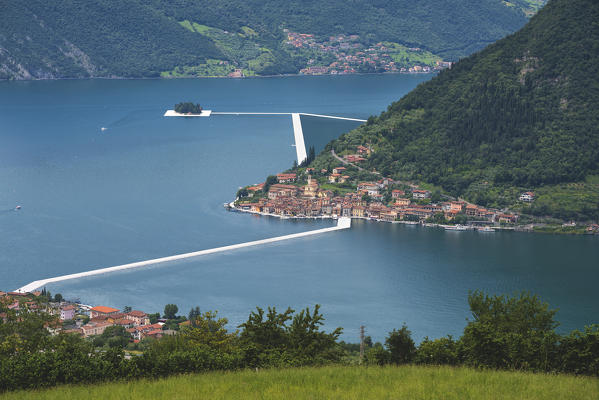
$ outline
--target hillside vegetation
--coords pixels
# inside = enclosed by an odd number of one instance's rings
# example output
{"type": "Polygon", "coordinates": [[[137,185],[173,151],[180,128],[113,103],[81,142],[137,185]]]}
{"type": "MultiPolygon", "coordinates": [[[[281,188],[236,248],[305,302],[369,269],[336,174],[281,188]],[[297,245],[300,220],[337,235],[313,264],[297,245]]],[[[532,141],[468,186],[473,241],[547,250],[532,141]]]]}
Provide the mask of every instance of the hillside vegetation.
{"type": "Polygon", "coordinates": [[[408,366],[394,367],[349,367],[333,366],[329,367],[293,369],[275,369],[226,373],[221,372],[179,376],[156,380],[147,380],[91,386],[68,386],[42,391],[22,391],[5,394],[2,399],[72,399],[76,398],[97,399],[161,399],[165,398],[182,399],[341,399],[450,399],[462,400],[469,399],[483,400],[490,399],[550,399],[577,400],[596,399],[599,395],[599,381],[595,378],[481,370],[466,368],[408,366]]]}
{"type": "Polygon", "coordinates": [[[521,190],[537,190],[541,196],[530,206],[521,206],[522,211],[537,215],[549,214],[562,218],[599,219],[599,188],[595,176],[599,174],[599,84],[599,4],[592,0],[551,0],[524,28],[512,35],[459,62],[389,106],[387,111],[331,144],[338,154],[355,150],[355,146],[370,143],[375,153],[364,163],[366,167],[400,179],[411,179],[439,186],[448,192],[479,204],[496,207],[513,206],[521,190]]]}
{"type": "Polygon", "coordinates": [[[284,44],[286,37],[283,29],[324,37],[341,34],[357,34],[364,45],[385,41],[422,49],[445,59],[456,59],[469,54],[521,27],[526,21],[524,10],[530,9],[527,2],[540,0],[519,0],[519,7],[499,0],[433,0],[426,2],[410,2],[406,0],[354,0],[349,2],[338,0],[321,1],[189,0],[142,1],[138,0],[79,2],[68,0],[57,2],[0,0],[0,79],[108,77],[156,77],[165,72],[167,76],[212,75],[225,75],[236,68],[246,69],[247,74],[267,74],[296,73],[305,66],[310,56],[284,44]],[[194,27],[207,28],[198,32],[194,27]]]}
{"type": "Polygon", "coordinates": [[[22,312],[17,312],[9,308],[15,300],[9,294],[0,306],[0,393],[26,389],[39,389],[68,384],[96,384],[110,381],[160,379],[176,374],[336,365],[354,366],[359,364],[373,366],[410,364],[415,365],[440,365],[505,370],[599,376],[599,325],[586,326],[582,331],[575,330],[565,335],[554,331],[559,324],[554,318],[556,312],[536,296],[524,293],[514,296],[490,296],[476,290],[469,294],[468,301],[472,314],[460,339],[449,336],[433,339],[425,337],[417,346],[406,324],[388,333],[383,344],[365,336],[363,343],[364,355],[360,356],[360,344],[338,341],[342,328],[326,332],[321,329],[325,319],[317,306],[296,312],[289,308],[282,313],[271,307],[266,310],[258,308],[234,331],[227,331],[227,320],[210,311],[202,313],[199,307],[190,309],[189,320],[177,314],[177,305],[167,304],[164,310],[165,324],[157,331],[162,337],[144,337],[134,343],[129,331],[122,326],[107,326],[101,334],[84,337],[72,329],[62,331],[58,316],[38,311],[48,306],[49,294],[18,296],[22,312]]]}

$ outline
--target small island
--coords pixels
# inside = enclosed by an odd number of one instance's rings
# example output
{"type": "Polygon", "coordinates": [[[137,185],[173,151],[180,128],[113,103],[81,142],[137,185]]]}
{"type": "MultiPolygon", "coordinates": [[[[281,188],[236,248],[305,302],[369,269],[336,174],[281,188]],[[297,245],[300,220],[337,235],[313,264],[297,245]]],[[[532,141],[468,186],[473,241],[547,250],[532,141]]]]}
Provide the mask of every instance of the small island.
{"type": "Polygon", "coordinates": [[[174,110],[167,110],[163,116],[191,117],[198,117],[196,116],[206,117],[211,115],[211,110],[205,110],[199,103],[195,104],[192,102],[182,102],[175,105],[174,110]]]}
{"type": "Polygon", "coordinates": [[[183,114],[201,114],[203,109],[200,104],[195,104],[191,102],[183,102],[176,104],[174,109],[176,113],[183,114]]]}

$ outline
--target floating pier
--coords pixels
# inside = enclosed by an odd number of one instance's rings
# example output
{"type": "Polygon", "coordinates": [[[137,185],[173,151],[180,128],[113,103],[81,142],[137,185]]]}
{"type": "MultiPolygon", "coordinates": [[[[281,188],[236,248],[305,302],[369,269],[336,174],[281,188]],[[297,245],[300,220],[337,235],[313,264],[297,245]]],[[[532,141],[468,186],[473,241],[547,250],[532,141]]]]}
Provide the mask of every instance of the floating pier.
{"type": "Polygon", "coordinates": [[[168,117],[209,117],[213,111],[209,110],[202,110],[200,114],[186,114],[178,113],[174,110],[167,110],[163,116],[168,117]]]}
{"type": "Polygon", "coordinates": [[[315,235],[330,232],[347,229],[351,228],[351,218],[344,217],[339,218],[336,226],[271,238],[253,241],[215,248],[188,253],[137,262],[116,266],[60,276],[34,281],[16,290],[18,292],[24,293],[31,292],[48,284],[68,280],[114,272],[124,270],[134,269],[167,262],[181,260],[211,254],[219,253],[229,251],[292,239],[315,235]]]}
{"type": "Polygon", "coordinates": [[[302,127],[300,116],[297,112],[292,114],[292,119],[294,134],[296,152],[297,160],[297,164],[299,165],[306,160],[307,156],[302,127]]]}
{"type": "Polygon", "coordinates": [[[301,115],[324,118],[362,122],[366,122],[366,120],[353,118],[318,114],[304,113],[276,112],[219,112],[208,110],[203,110],[201,114],[182,114],[178,113],[173,110],[167,110],[164,115],[170,117],[208,117],[212,115],[290,115],[292,118],[297,159],[297,163],[300,164],[307,158],[307,153],[303,133],[301,121],[301,115]]]}

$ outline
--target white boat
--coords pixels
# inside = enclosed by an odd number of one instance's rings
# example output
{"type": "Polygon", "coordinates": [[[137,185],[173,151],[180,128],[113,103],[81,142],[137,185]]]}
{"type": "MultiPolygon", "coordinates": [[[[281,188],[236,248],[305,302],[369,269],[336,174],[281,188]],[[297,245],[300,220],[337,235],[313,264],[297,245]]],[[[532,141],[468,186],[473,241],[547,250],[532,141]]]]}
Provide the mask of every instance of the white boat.
{"type": "Polygon", "coordinates": [[[463,225],[458,224],[456,225],[451,225],[445,226],[445,230],[456,231],[464,231],[468,230],[468,227],[463,225]]]}
{"type": "Polygon", "coordinates": [[[491,227],[487,226],[483,227],[480,227],[476,230],[479,232],[495,232],[495,229],[491,227]]]}

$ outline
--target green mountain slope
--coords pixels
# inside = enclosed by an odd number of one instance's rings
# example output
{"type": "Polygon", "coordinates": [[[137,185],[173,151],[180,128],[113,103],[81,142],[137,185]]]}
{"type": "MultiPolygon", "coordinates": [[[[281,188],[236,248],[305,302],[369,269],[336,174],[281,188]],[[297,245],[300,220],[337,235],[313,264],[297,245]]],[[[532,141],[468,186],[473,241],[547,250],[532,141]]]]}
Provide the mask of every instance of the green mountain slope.
{"type": "Polygon", "coordinates": [[[599,3],[593,0],[551,0],[522,30],[459,62],[430,81],[422,84],[399,101],[390,105],[387,111],[332,144],[338,153],[364,143],[372,143],[375,152],[366,162],[367,166],[392,176],[418,180],[438,185],[455,195],[463,196],[480,204],[502,207],[512,205],[520,189],[536,189],[547,195],[525,210],[537,214],[549,214],[566,218],[599,218],[599,187],[593,175],[599,174],[599,38],[599,3]],[[578,181],[578,187],[564,184],[578,181]]]}
{"type": "Polygon", "coordinates": [[[181,65],[202,63],[206,58],[217,57],[221,55],[210,40],[190,32],[140,0],[117,1],[113,0],[102,0],[79,2],[72,0],[62,0],[58,2],[35,0],[28,1],[0,0],[0,79],[14,78],[18,79],[105,76],[135,77],[156,76],[162,71],[181,65]]]}
{"type": "Polygon", "coordinates": [[[305,66],[311,54],[299,54],[283,44],[288,39],[283,30],[313,34],[321,39],[340,34],[358,35],[363,46],[385,41],[421,49],[450,60],[465,56],[521,27],[526,21],[525,13],[529,3],[544,0],[519,0],[518,5],[497,0],[431,0],[427,2],[410,2],[406,0],[298,1],[216,0],[120,0],[101,0],[90,2],[63,1],[59,2],[0,0],[0,79],[17,79],[104,76],[138,77],[156,76],[179,67],[204,68],[208,65],[232,65],[229,69],[254,67],[257,74],[295,73],[305,66]],[[185,21],[220,29],[223,33],[208,35],[194,33],[180,24],[185,21]],[[254,58],[248,58],[252,49],[260,50],[254,58]],[[228,38],[224,34],[236,36],[228,38]]]}
{"type": "Polygon", "coordinates": [[[466,0],[415,2],[407,0],[355,0],[347,1],[289,0],[285,1],[269,0],[248,0],[241,2],[237,0],[177,0],[178,7],[173,7],[167,2],[156,1],[157,6],[178,20],[188,19],[204,24],[230,30],[238,30],[243,26],[249,26],[260,32],[276,35],[279,28],[286,28],[300,32],[326,36],[341,33],[369,36],[374,41],[400,41],[407,45],[421,47],[447,58],[458,58],[469,54],[521,27],[527,21],[520,9],[496,0],[466,0]]]}

